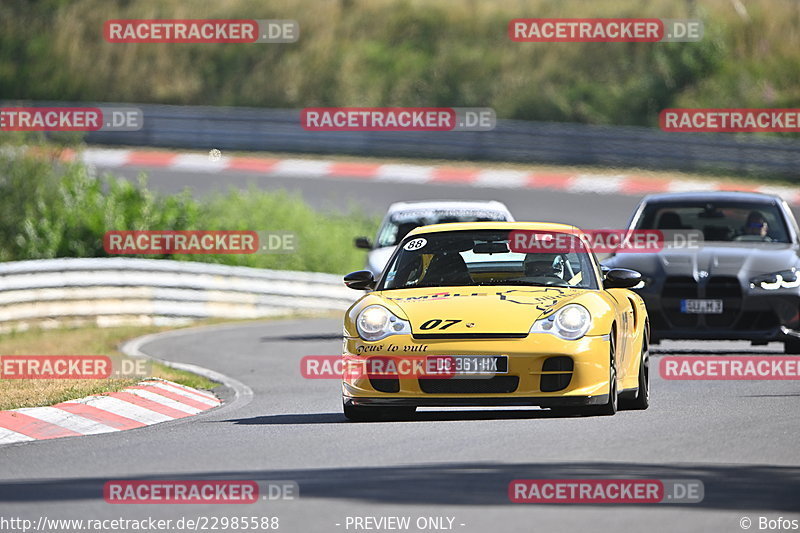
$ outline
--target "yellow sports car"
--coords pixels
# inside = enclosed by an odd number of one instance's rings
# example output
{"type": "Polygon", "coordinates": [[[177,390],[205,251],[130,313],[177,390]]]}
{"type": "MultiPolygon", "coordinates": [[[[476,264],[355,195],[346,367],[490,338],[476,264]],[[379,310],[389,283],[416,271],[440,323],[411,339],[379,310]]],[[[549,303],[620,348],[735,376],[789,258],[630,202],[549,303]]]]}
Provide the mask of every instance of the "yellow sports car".
{"type": "Polygon", "coordinates": [[[349,308],[344,319],[343,409],[350,420],[400,419],[410,417],[420,406],[543,406],[578,414],[614,415],[619,408],[647,409],[649,401],[648,345],[648,317],[642,298],[628,289],[642,283],[639,273],[624,269],[602,270],[579,228],[559,223],[478,222],[430,225],[415,229],[400,242],[379,281],[368,271],[353,272],[344,278],[348,287],[369,291],[349,308]]]}

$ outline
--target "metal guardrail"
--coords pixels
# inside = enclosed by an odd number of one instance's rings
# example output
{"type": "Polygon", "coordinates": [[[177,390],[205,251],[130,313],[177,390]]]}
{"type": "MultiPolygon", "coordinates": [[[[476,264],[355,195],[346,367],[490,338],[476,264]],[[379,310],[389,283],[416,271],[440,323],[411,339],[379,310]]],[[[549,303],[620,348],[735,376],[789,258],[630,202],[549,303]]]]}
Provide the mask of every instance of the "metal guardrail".
{"type": "MultiPolygon", "coordinates": [[[[86,142],[99,144],[201,149],[242,150],[375,156],[420,157],[463,160],[488,160],[554,164],[614,166],[693,171],[725,171],[743,174],[764,174],[797,177],[800,166],[800,140],[772,138],[748,134],[670,133],[651,128],[619,126],[595,126],[578,124],[498,120],[496,129],[486,132],[312,132],[301,129],[299,110],[122,104],[113,104],[140,107],[144,114],[144,128],[133,132],[91,132],[86,142]]],[[[29,105],[87,105],[108,106],[112,104],[37,102],[29,105]]]]}
{"type": "Polygon", "coordinates": [[[0,329],[11,329],[14,324],[33,322],[89,319],[101,325],[127,322],[156,323],[179,319],[222,318],[258,318],[299,311],[312,312],[326,312],[346,309],[359,295],[344,286],[341,277],[331,274],[279,271],[191,262],[126,258],[88,258],[21,261],[0,264],[0,329]]]}

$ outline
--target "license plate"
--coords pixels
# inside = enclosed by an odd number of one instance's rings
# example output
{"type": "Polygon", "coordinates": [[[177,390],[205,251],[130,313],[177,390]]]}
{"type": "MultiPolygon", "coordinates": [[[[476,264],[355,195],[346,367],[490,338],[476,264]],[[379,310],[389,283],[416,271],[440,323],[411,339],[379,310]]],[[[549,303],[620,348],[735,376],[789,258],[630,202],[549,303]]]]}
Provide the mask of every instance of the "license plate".
{"type": "Polygon", "coordinates": [[[508,372],[508,363],[507,356],[434,356],[435,362],[435,373],[447,374],[464,375],[495,374],[508,372]]]}
{"type": "Polygon", "coordinates": [[[721,314],[723,311],[723,301],[719,299],[685,299],[681,301],[681,312],[689,314],[721,314]]]}

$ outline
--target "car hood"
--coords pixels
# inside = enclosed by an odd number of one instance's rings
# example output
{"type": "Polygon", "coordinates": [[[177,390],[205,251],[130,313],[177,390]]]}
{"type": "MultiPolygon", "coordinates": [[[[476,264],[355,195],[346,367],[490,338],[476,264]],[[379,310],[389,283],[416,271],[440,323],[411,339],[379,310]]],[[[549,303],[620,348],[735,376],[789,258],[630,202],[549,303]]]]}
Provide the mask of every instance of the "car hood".
{"type": "Polygon", "coordinates": [[[396,314],[410,321],[413,334],[447,334],[471,336],[486,334],[527,334],[534,322],[543,314],[554,308],[574,299],[587,290],[581,289],[546,287],[499,286],[478,287],[447,287],[389,290],[377,293],[388,302],[396,314]],[[445,328],[447,321],[460,320],[445,328]],[[441,320],[441,324],[429,322],[436,319],[441,320]]]}
{"type": "Polygon", "coordinates": [[[664,276],[691,276],[695,278],[721,276],[748,276],[764,274],[785,270],[798,264],[798,251],[796,246],[788,243],[754,243],[722,243],[706,244],[695,249],[666,249],[654,254],[619,254],[602,262],[610,268],[629,268],[638,271],[648,277],[660,278],[664,276]]]}

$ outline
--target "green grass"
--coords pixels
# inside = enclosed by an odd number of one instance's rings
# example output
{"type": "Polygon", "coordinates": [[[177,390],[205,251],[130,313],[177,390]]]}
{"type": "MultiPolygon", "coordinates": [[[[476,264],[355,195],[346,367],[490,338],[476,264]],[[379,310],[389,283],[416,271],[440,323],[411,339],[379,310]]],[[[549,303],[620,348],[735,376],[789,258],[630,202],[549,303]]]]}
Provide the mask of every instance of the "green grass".
{"type": "Polygon", "coordinates": [[[176,0],[42,0],[35,2],[12,0],[0,4],[0,92],[5,98],[249,106],[292,108],[311,106],[493,106],[500,118],[581,122],[599,124],[657,125],[658,112],[665,107],[799,107],[800,98],[800,3],[795,0],[595,0],[591,2],[554,0],[511,0],[504,2],[469,0],[246,0],[180,2],[176,0]],[[299,42],[289,44],[111,44],[102,40],[101,25],[111,18],[213,18],[296,19],[301,27],[299,42]],[[702,18],[706,36],[700,43],[515,43],[506,36],[509,19],[528,17],[631,17],[702,18]]]}
{"type": "Polygon", "coordinates": [[[193,197],[189,191],[170,195],[157,195],[147,187],[144,176],[136,184],[108,175],[95,178],[87,167],[77,162],[59,166],[40,154],[0,153],[0,261],[9,261],[66,257],[102,257],[107,255],[103,247],[103,235],[110,230],[240,230],[293,232],[297,238],[297,250],[292,253],[276,254],[258,253],[254,254],[150,255],[141,257],[209,262],[263,268],[337,273],[342,274],[363,267],[365,253],[352,246],[353,237],[373,234],[380,220],[353,207],[343,206],[341,211],[321,212],[312,208],[298,195],[280,191],[266,192],[252,187],[246,190],[233,189],[200,199],[193,197]]]}
{"type": "MultiPolygon", "coordinates": [[[[0,336],[0,355],[100,355],[117,356],[121,355],[117,348],[124,340],[142,335],[163,331],[168,328],[151,326],[145,327],[96,328],[92,327],[52,329],[32,329],[28,331],[10,333],[0,336]]],[[[0,379],[0,410],[53,405],[57,403],[92,395],[118,391],[137,383],[140,379],[68,380],[46,379],[22,379],[18,380],[0,379]]],[[[211,390],[219,384],[201,376],[154,362],[151,369],[151,376],[172,381],[193,388],[211,390]]]]}

